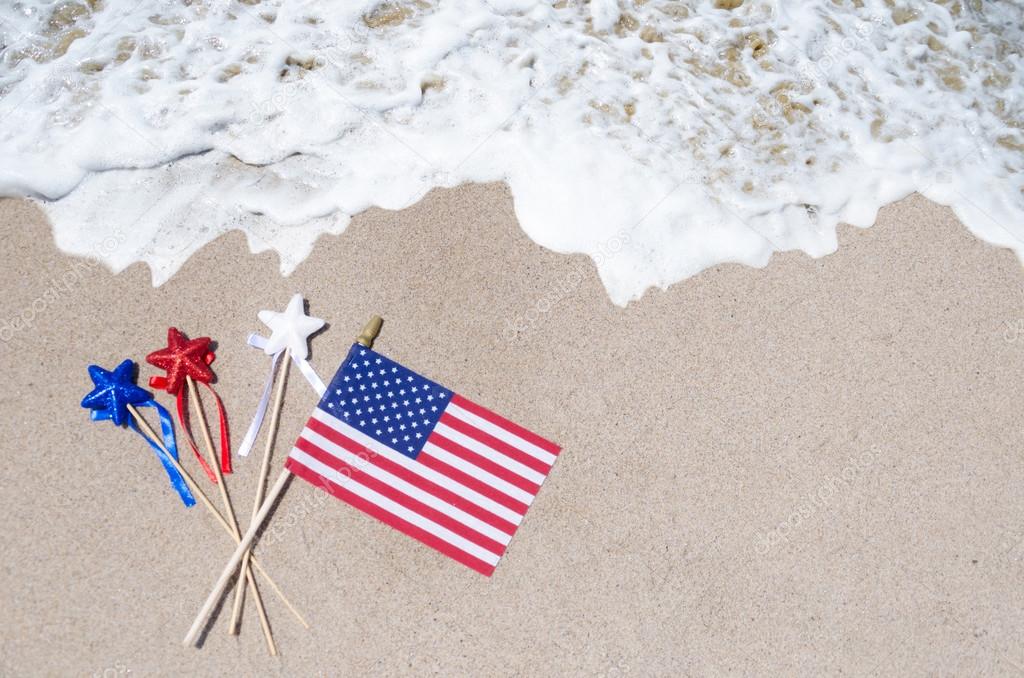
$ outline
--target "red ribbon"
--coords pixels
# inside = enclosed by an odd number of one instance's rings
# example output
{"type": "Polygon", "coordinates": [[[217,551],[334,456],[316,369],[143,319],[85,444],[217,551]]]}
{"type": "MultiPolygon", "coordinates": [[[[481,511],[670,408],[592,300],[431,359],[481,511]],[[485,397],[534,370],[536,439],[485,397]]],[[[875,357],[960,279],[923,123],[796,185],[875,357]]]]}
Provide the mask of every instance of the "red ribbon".
{"type": "MultiPolygon", "coordinates": [[[[190,426],[187,402],[188,394],[188,389],[182,386],[176,394],[176,401],[178,420],[186,439],[194,453],[201,467],[212,483],[217,484],[217,474],[212,470],[197,446],[190,426]]],[[[221,467],[222,473],[232,473],[229,434],[226,416],[221,400],[216,392],[208,383],[200,381],[210,392],[214,396],[217,409],[220,438],[220,445],[221,467]]],[[[150,386],[157,389],[166,389],[167,381],[164,376],[153,376],[150,380],[150,386]]],[[[212,362],[212,353],[207,356],[207,363],[212,362]]],[[[197,407],[201,407],[201,403],[197,403],[197,407]]]]}

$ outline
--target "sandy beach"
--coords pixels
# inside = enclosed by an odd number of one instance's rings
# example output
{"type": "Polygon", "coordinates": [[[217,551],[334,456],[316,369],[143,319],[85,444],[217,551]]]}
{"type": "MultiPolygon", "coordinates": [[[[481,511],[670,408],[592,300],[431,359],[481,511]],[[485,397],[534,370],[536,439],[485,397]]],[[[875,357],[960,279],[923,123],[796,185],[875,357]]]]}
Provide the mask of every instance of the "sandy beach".
{"type": "MultiPolygon", "coordinates": [[[[949,211],[916,195],[883,209],[872,229],[840,228],[838,253],[816,260],[798,252],[776,255],[764,270],[724,264],[622,308],[611,304],[588,258],[544,251],[520,231],[507,187],[488,183],[434,192],[409,210],[364,212],[339,236],[325,236],[292,276],[282,279],[274,254],[251,255],[241,233],[230,233],[201,250],[167,284],[155,289],[141,264],[114,275],[95,262],[69,258],[56,249],[44,215],[28,201],[0,201],[0,228],[6,253],[0,309],[3,392],[0,529],[0,675],[856,675],[1017,675],[1024,672],[1024,613],[1019,602],[1024,565],[1024,272],[1014,254],[974,239],[949,211]],[[168,325],[217,340],[217,384],[238,441],[252,415],[269,359],[244,344],[261,308],[281,308],[296,291],[331,325],[312,341],[311,362],[326,379],[371,313],[386,318],[378,349],[563,445],[562,455],[492,579],[483,578],[301,482],[290,484],[256,553],[313,625],[304,632],[269,594],[265,599],[281,657],[268,658],[252,606],[246,606],[241,637],[228,637],[222,608],[199,649],[180,641],[231,550],[230,542],[200,509],[183,510],[153,455],[134,434],[90,420],[78,402],[91,387],[85,366],[136,359],[163,345],[168,325]]],[[[273,465],[281,463],[317,398],[293,370],[273,465]]],[[[241,459],[227,484],[237,506],[249,507],[258,463],[241,459]]]]}

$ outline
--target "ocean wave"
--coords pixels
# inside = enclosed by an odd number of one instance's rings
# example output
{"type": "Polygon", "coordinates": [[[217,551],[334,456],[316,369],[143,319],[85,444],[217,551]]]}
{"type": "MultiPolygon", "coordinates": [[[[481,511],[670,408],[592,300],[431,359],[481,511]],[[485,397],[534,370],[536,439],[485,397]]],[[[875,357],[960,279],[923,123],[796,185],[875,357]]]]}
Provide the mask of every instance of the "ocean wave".
{"type": "Polygon", "coordinates": [[[509,0],[381,2],[145,0],[140,2],[19,0],[0,9],[0,195],[36,197],[48,215],[62,250],[100,258],[116,271],[140,260],[152,267],[154,285],[166,281],[195,250],[227,230],[242,229],[254,251],[273,248],[286,274],[308,254],[319,234],[343,232],[351,216],[373,205],[395,209],[413,204],[430,189],[474,181],[507,181],[519,221],[532,240],[555,251],[590,254],[613,301],[624,304],[652,286],[667,286],[723,261],[764,266],[773,252],[798,249],[816,257],[835,251],[838,222],[869,226],[882,206],[915,191],[952,209],[975,235],[1024,256],[1024,156],[1022,65],[1024,7],[1018,2],[857,0],[808,0],[797,4],[759,0],[534,2],[509,0]]]}

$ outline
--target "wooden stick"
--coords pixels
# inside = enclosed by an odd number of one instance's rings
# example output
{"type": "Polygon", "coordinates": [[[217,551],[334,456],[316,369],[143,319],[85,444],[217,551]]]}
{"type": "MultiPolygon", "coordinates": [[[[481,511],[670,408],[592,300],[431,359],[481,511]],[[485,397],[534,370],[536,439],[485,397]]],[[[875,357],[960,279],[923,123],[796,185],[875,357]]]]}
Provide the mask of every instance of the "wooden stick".
{"type": "MultiPolygon", "coordinates": [[[[283,364],[278,371],[278,383],[267,432],[267,436],[260,468],[250,522],[254,521],[262,504],[269,471],[269,464],[279,422],[284,390],[290,363],[290,348],[286,348],[283,355],[283,364]]],[[[237,634],[242,603],[244,596],[244,586],[236,588],[229,631],[237,634]]],[[[241,561],[241,567],[244,571],[249,562],[251,550],[246,550],[241,561]]]]}
{"type": "MultiPolygon", "coordinates": [[[[201,628],[208,617],[217,601],[223,593],[232,574],[239,565],[245,552],[251,544],[284,487],[291,474],[286,466],[281,472],[246,532],[193,622],[182,643],[187,646],[194,644],[201,628]]],[[[382,319],[375,315],[369,321],[357,339],[357,343],[370,348],[381,329],[382,319]]]]}
{"type": "Polygon", "coordinates": [[[196,617],[184,639],[183,644],[187,646],[194,644],[201,629],[216,603],[224,591],[232,575],[238,567],[246,550],[250,548],[252,542],[285,485],[290,475],[290,471],[285,468],[281,472],[248,530],[241,539],[230,559],[196,617]]]}
{"type": "MultiPolygon", "coordinates": [[[[237,525],[237,520],[229,497],[226,488],[220,465],[201,403],[194,380],[188,375],[186,379],[191,398],[194,402],[199,415],[199,422],[208,453],[209,462],[214,469],[226,516],[236,538],[240,538],[240,532],[237,525]]],[[[277,656],[277,650],[262,601],[251,570],[246,568],[240,575],[238,586],[243,586],[242,578],[247,582],[253,597],[267,645],[268,651],[271,656],[277,656]]]]}
{"type": "MultiPolygon", "coordinates": [[[[162,439],[155,432],[134,406],[129,404],[128,408],[136,422],[150,440],[154,441],[167,456],[176,470],[181,474],[192,493],[196,496],[227,533],[237,544],[241,539],[234,536],[234,532],[206,494],[191,476],[170,453],[163,444],[162,439]]],[[[304,628],[309,629],[309,625],[292,603],[290,602],[276,583],[263,568],[255,556],[250,556],[250,563],[264,579],[285,606],[289,609],[304,628]]]]}

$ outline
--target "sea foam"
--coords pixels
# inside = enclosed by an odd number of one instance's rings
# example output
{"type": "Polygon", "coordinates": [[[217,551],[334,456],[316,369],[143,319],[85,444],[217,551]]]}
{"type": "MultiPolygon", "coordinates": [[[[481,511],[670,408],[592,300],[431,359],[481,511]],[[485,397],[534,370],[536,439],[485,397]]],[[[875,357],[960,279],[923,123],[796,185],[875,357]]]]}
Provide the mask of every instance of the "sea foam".
{"type": "Polygon", "coordinates": [[[652,286],[666,286],[720,262],[765,265],[773,252],[798,249],[816,257],[835,251],[838,222],[869,226],[881,206],[916,191],[951,208],[976,236],[1024,255],[1024,154],[1022,64],[1024,6],[1017,2],[861,0],[766,0],[533,2],[524,0],[373,2],[306,0],[142,0],[138,2],[17,0],[0,8],[0,195],[36,197],[48,215],[62,250],[102,258],[114,271],[140,260],[150,265],[155,285],[167,280],[194,251],[228,229],[242,229],[254,251],[273,248],[286,274],[309,253],[318,234],[343,232],[351,216],[373,205],[395,209],[411,205],[431,189],[473,181],[507,181],[521,226],[534,241],[555,251],[591,254],[612,300],[624,304],[652,286]]]}

